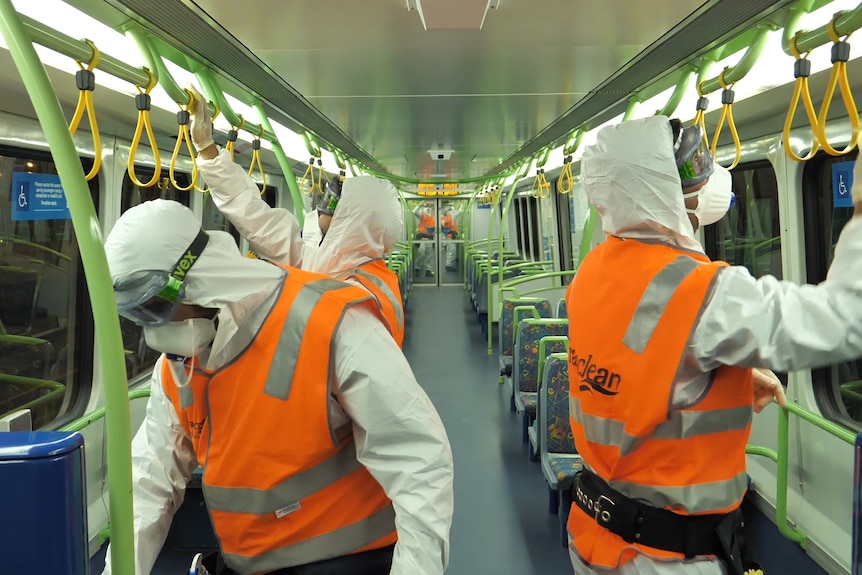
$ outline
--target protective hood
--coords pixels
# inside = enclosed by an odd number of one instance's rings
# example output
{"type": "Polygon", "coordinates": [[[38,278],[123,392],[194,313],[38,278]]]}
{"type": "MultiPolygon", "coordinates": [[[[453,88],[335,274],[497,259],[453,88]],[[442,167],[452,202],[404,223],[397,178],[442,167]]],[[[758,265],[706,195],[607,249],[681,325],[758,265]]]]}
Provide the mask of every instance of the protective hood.
{"type": "Polygon", "coordinates": [[[653,116],[606,127],[599,131],[596,144],[585,149],[581,165],[582,179],[587,196],[602,218],[603,231],[607,234],[625,238],[658,239],[685,249],[703,253],[703,248],[694,236],[694,231],[686,213],[679,173],[674,158],[672,130],[668,118],[663,116],[653,116]]]}
{"type": "Polygon", "coordinates": [[[403,227],[403,212],[395,188],[390,182],[371,176],[349,178],[344,182],[341,197],[323,241],[312,257],[311,261],[303,264],[303,268],[310,271],[329,274],[337,279],[343,279],[360,265],[372,259],[380,258],[391,250],[394,244],[400,239],[403,227]]]}
{"type": "MultiPolygon", "coordinates": [[[[276,290],[285,274],[284,270],[260,260],[243,257],[229,233],[208,230],[209,242],[184,279],[186,290],[184,303],[210,308],[218,308],[218,329],[210,354],[211,362],[223,363],[218,357],[241,330],[245,335],[244,340],[249,340],[260,325],[248,325],[249,318],[276,290]]],[[[143,271],[160,270],[170,271],[201,229],[201,225],[194,213],[178,202],[157,199],[145,202],[126,211],[117,222],[106,240],[105,248],[112,281],[143,271]]]]}

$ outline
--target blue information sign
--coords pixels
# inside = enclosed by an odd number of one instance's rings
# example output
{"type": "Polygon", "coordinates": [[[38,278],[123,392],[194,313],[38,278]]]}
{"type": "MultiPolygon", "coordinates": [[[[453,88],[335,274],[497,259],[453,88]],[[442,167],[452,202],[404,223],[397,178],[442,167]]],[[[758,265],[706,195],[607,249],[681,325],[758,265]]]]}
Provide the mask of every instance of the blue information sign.
{"type": "Polygon", "coordinates": [[[835,208],[844,207],[853,207],[853,201],[851,195],[851,190],[853,183],[853,171],[855,162],[841,162],[832,164],[832,173],[833,203],[835,208]]]}
{"type": "Polygon", "coordinates": [[[12,179],[12,221],[71,219],[69,208],[59,176],[51,174],[40,174],[21,172],[13,172],[12,179]]]}
{"type": "Polygon", "coordinates": [[[478,204],[477,207],[477,209],[491,210],[491,204],[478,204]]]}

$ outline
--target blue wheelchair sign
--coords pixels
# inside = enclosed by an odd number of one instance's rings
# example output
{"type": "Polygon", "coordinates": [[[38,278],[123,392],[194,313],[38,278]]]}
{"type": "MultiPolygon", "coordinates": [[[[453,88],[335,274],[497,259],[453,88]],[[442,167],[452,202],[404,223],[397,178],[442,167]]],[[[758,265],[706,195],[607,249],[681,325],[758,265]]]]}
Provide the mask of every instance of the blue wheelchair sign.
{"type": "Polygon", "coordinates": [[[855,162],[841,162],[832,164],[833,204],[835,208],[849,207],[853,207],[853,202],[851,192],[853,181],[853,171],[855,162]]]}

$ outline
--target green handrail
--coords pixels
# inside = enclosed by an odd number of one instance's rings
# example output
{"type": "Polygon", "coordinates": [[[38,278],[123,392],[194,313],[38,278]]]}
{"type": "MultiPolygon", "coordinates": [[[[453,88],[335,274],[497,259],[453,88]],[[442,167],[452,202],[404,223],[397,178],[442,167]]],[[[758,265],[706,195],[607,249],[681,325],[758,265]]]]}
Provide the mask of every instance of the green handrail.
{"type": "MultiPolygon", "coordinates": [[[[20,19],[31,41],[79,61],[88,62],[92,60],[94,54],[91,46],[84,41],[72,38],[24,15],[18,14],[20,19]]],[[[114,76],[136,85],[145,86],[149,83],[149,76],[145,69],[134,67],[106,54],[102,53],[96,68],[114,76]]]]}
{"type": "MultiPolygon", "coordinates": [[[[51,390],[47,395],[39,397],[24,404],[16,405],[14,411],[22,409],[34,408],[58,399],[62,399],[65,394],[66,386],[56,381],[17,375],[7,374],[0,374],[0,382],[28,386],[32,387],[35,389],[46,388],[51,390]]],[[[8,412],[4,413],[0,412],[0,416],[6,415],[8,412]]]]}
{"type": "Polygon", "coordinates": [[[784,408],[779,407],[778,420],[778,451],[763,446],[751,445],[746,446],[746,453],[766,457],[777,463],[776,477],[776,523],[780,533],[790,540],[798,544],[804,550],[807,545],[807,536],[796,528],[788,525],[787,520],[787,508],[789,453],[789,414],[793,414],[824,431],[851,445],[855,445],[855,434],[841,426],[788,400],[784,408]]]}
{"type": "Polygon", "coordinates": [[[722,88],[721,83],[722,75],[726,85],[730,85],[745,77],[754,65],[760,56],[766,44],[773,27],[767,24],[759,24],[758,31],[749,47],[738,63],[732,67],[726,67],[719,75],[700,84],[700,89],[704,95],[714,92],[722,88]]]}
{"type": "MultiPolygon", "coordinates": [[[[67,432],[77,432],[100,420],[105,416],[106,408],[103,406],[62,427],[60,431],[67,432]]],[[[150,396],[151,392],[150,388],[139,388],[129,392],[128,397],[129,401],[150,396]]]]}
{"type": "Polygon", "coordinates": [[[81,164],[56,94],[23,23],[10,0],[0,0],[0,29],[24,83],[46,137],[65,193],[78,243],[91,300],[102,378],[105,382],[106,430],[109,495],[110,519],[115,532],[112,557],[112,573],[134,573],[134,555],[130,421],[125,364],[119,320],[99,223],[81,164]]]}
{"type": "Polygon", "coordinates": [[[675,112],[686,92],[688,91],[696,69],[694,66],[689,64],[682,68],[679,79],[668,101],[665,106],[656,112],[656,115],[670,116],[675,112]]]}
{"type": "MultiPolygon", "coordinates": [[[[828,31],[830,24],[828,23],[812,31],[801,34],[797,41],[797,47],[801,54],[812,50],[820,46],[831,42],[828,31]]],[[[835,20],[835,29],[839,37],[845,36],[859,29],[862,25],[862,3],[855,9],[841,13],[835,20]]],[[[785,49],[788,55],[792,55],[789,49],[789,42],[785,49]]]]}
{"type": "MultiPolygon", "coordinates": [[[[302,197],[295,174],[292,169],[289,161],[277,137],[274,137],[272,141],[272,148],[287,184],[294,206],[294,213],[299,223],[300,228],[304,227],[305,212],[302,197]]],[[[256,99],[252,107],[257,111],[262,124],[267,131],[275,133],[261,101],[256,99]]]]}

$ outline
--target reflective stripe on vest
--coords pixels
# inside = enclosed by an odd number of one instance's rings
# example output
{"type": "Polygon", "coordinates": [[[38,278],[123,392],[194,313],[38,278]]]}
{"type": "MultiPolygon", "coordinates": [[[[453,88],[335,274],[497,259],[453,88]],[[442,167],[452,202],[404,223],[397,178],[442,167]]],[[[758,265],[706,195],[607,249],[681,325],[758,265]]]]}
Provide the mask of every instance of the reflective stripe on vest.
{"type": "Polygon", "coordinates": [[[643,353],[660,319],[672,296],[688,275],[701,264],[692,258],[685,256],[681,256],[661,270],[651,282],[644,293],[633,316],[623,339],[624,344],[637,353],[643,353]]]}
{"type": "Polygon", "coordinates": [[[359,269],[357,275],[371,282],[376,288],[382,292],[394,310],[397,322],[397,328],[398,332],[403,331],[403,315],[401,307],[402,303],[399,299],[386,284],[383,280],[370,273],[366,272],[365,270],[359,269]]]}
{"type": "Polygon", "coordinates": [[[382,509],[371,516],[327,534],[303,541],[289,548],[273,550],[254,557],[248,557],[227,553],[223,553],[226,562],[232,569],[241,573],[254,573],[267,572],[282,568],[287,561],[295,565],[301,565],[317,561],[320,557],[344,555],[337,550],[355,550],[370,546],[381,538],[374,534],[382,534],[381,537],[391,531],[395,516],[394,509],[390,506],[382,509]]]}
{"type": "Polygon", "coordinates": [[[332,279],[321,279],[310,282],[303,287],[292,303],[286,322],[291,328],[282,331],[265,387],[265,394],[281,399],[288,400],[298,358],[296,352],[299,348],[309,319],[314,309],[327,290],[341,289],[345,288],[345,284],[332,279]]]}
{"type": "MultiPolygon", "coordinates": [[[[725,366],[710,374],[710,384],[695,404],[680,408],[673,407],[674,386],[687,350],[688,339],[710,294],[720,263],[711,263],[703,256],[690,256],[668,246],[610,237],[587,256],[567,293],[567,310],[570,320],[570,418],[577,448],[586,465],[622,495],[682,514],[723,513],[738,507],[746,487],[745,448],[751,426],[753,394],[750,370],[725,366]]],[[[627,542],[595,522],[593,518],[573,505],[567,525],[577,554],[594,566],[615,568],[631,559],[637,551],[659,558],[674,558],[682,555],[627,542]]]]}

